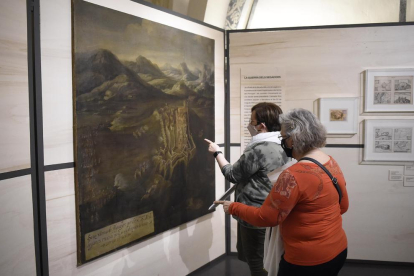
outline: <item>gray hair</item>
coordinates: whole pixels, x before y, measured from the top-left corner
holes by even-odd
[[[293,141],[293,146],[295,151],[300,154],[305,154],[311,150],[325,146],[326,140],[326,131],[324,127],[319,120],[314,114],[309,111],[304,109],[298,108],[299,109],[294,109],[285,114],[280,114],[280,122],[284,131],[286,136],[292,137]]]

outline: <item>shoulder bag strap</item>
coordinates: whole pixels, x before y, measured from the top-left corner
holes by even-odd
[[[342,198],[342,192],[339,186],[336,178],[332,176],[332,175],[321,163],[314,159],[309,157],[304,157],[299,160],[298,161],[298,162],[302,160],[307,160],[315,163],[316,164],[327,173],[331,180],[333,184],[339,195],[339,203],[341,202]]]

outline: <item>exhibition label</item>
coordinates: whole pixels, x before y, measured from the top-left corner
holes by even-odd
[[[242,152],[244,149],[251,140],[251,136],[249,132],[246,128],[250,122],[251,108],[259,102],[271,102],[283,109],[284,105],[284,77],[283,70],[277,67],[261,65],[260,67],[254,66],[241,69],[241,142],[241,148]]]
[[[89,233],[85,235],[85,256],[87,260],[94,258],[110,251],[154,232],[154,221],[153,212],[152,211],[124,220]]]

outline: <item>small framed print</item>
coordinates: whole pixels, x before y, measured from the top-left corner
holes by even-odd
[[[364,120],[364,140],[363,161],[385,162],[404,162],[413,163],[414,161],[413,132],[414,134],[414,120]]]
[[[408,69],[392,69],[370,70],[365,70],[364,101],[364,113],[377,112],[389,112],[393,113],[404,112],[414,112],[413,93],[414,68]]]
[[[357,134],[357,124],[358,118],[357,114],[358,102],[358,98],[352,98],[319,98],[319,118],[321,122],[325,127],[328,134]]]

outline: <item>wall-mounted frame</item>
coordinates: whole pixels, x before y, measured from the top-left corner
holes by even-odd
[[[319,104],[319,108],[318,115],[321,122],[325,127],[327,131],[327,134],[357,134],[358,114],[357,112],[358,108],[358,98],[354,97],[350,97],[348,98],[322,98],[318,99]]]
[[[138,5],[126,0],[110,1],[104,6],[81,0],[73,0],[72,13],[74,120],[76,216],[77,228],[78,265],[84,264],[116,250],[144,240],[210,213],[208,207],[215,198],[215,161],[205,148],[204,137],[216,138],[216,106],[215,95],[225,87],[219,81],[223,76],[221,62],[224,58],[221,43],[222,33],[212,32],[204,27],[195,26],[191,29],[187,28],[187,23],[174,18],[162,21],[160,17],[143,14]]]
[[[401,69],[370,69],[365,71],[364,96],[364,113],[372,113],[376,112],[378,113],[387,112],[391,113],[406,112],[414,112],[413,93],[413,88],[414,68],[403,68]]]
[[[414,149],[413,144],[414,120],[382,120],[375,119],[371,120],[364,120],[364,146],[362,162],[377,163],[383,163],[410,164],[414,162]]]

